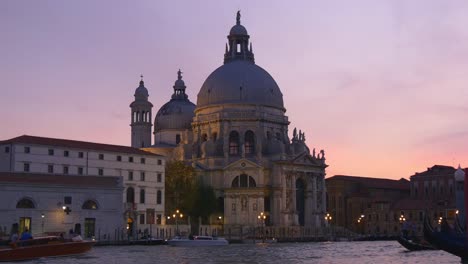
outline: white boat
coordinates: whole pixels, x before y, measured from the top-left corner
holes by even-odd
[[[229,243],[226,239],[217,237],[207,236],[194,236],[193,238],[189,238],[175,237],[167,241],[167,244],[173,246],[217,246],[228,245]]]

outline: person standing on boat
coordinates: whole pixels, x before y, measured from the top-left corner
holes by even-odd
[[[21,240],[28,240],[33,238],[31,234],[29,232],[28,228],[25,228],[25,229],[21,235],[20,241]]]

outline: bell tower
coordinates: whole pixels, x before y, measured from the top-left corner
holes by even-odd
[[[147,89],[145,88],[143,79],[143,75],[141,75],[141,80],[138,87],[136,88],[134,96],[135,97],[134,101],[130,104],[131,112],[131,146],[136,148],[151,147],[152,113],[152,103],[148,101],[149,94]]]

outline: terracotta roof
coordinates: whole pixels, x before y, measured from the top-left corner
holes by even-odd
[[[20,173],[4,172],[0,172],[0,185],[3,183],[34,184],[35,185],[46,185],[50,186],[57,185],[64,185],[76,187],[105,187],[110,188],[121,187],[120,177],[96,176],[82,176],[66,175],[50,174],[28,173]]]
[[[55,146],[60,147],[77,149],[96,150],[125,153],[139,155],[147,155],[158,156],[163,157],[160,155],[141,150],[140,149],[127,146],[105,144],[82,141],[42,137],[32,136],[27,135],[23,135],[8,140],[0,141],[0,144],[9,144],[16,143],[31,144],[40,145]]]
[[[369,188],[390,189],[410,190],[410,182],[402,177],[400,180],[385,179],[379,178],[364,177],[354,176],[340,175],[336,175],[326,179],[327,183],[328,181],[339,180],[350,181],[361,184]]]

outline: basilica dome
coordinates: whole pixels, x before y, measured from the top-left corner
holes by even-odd
[[[244,60],[234,60],[223,65],[210,74],[202,86],[198,94],[197,103],[197,107],[202,107],[211,105],[237,103],[246,104],[264,105],[284,109],[282,94],[277,84],[270,74],[266,71],[252,62]]]
[[[190,101],[185,93],[186,86],[182,79],[181,71],[179,69],[178,76],[178,81],[177,79],[174,86],[174,93],[171,98],[171,100],[162,106],[157,113],[155,118],[154,127],[154,131],[155,133],[162,130],[180,130],[191,129],[191,124],[194,113],[195,105]]]
[[[247,33],[247,30],[240,24],[240,14],[238,11],[235,25],[231,28],[224,56],[224,64],[211,73],[202,85],[197,97],[197,108],[201,108],[212,105],[229,104],[248,104],[268,106],[277,108],[284,111],[283,98],[281,91],[277,84],[270,74],[262,68],[255,64],[252,44],[248,42],[250,37]]]

